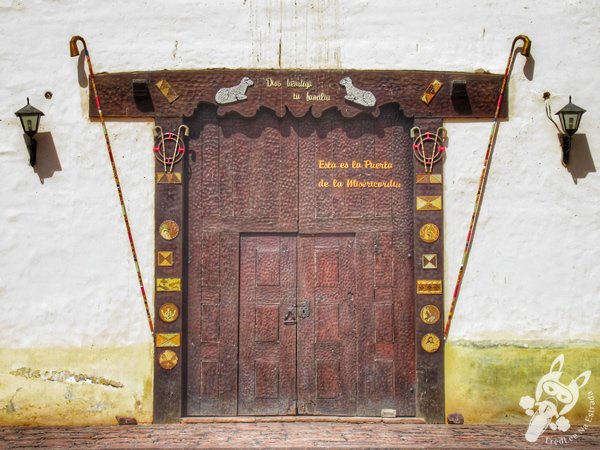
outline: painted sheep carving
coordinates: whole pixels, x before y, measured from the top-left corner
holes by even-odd
[[[350,77],[346,77],[340,80],[340,84],[346,88],[346,92],[345,99],[351,102],[367,107],[372,107],[376,104],[376,100],[375,96],[372,92],[360,89],[354,86],[352,81]]]
[[[247,87],[254,85],[254,83],[251,79],[247,77],[243,77],[241,81],[238,85],[232,87],[219,89],[215,95],[215,99],[218,104],[224,104],[233,103],[247,99],[246,93]]]

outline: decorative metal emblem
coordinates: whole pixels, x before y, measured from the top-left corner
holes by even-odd
[[[416,201],[416,211],[438,211],[442,210],[442,196],[417,196]]]
[[[429,353],[435,353],[439,348],[441,343],[439,337],[433,333],[429,333],[424,335],[421,341],[421,345],[424,350]]]
[[[238,85],[231,87],[225,87],[218,90],[215,96],[215,101],[219,104],[226,104],[233,103],[245,100],[248,98],[245,94],[246,94],[247,88],[254,85],[254,83],[251,79],[247,77],[243,77]]]
[[[360,89],[354,86],[352,81],[350,77],[344,77],[339,83],[346,88],[346,94],[344,98],[349,101],[356,104],[367,107],[371,107],[375,106],[376,102],[376,98],[374,94],[370,91]]]
[[[169,241],[174,239],[178,236],[179,232],[179,226],[175,221],[171,220],[166,220],[160,224],[159,229],[159,233],[162,238]]]
[[[429,324],[433,324],[437,323],[440,318],[441,314],[439,309],[435,305],[430,304],[423,306],[420,312],[420,318],[424,323]]]
[[[431,223],[427,223],[422,226],[419,231],[419,235],[421,240],[427,243],[432,243],[438,240],[440,233],[439,228],[435,224]]]
[[[159,356],[159,364],[163,369],[168,370],[172,370],[178,363],[178,357],[176,353],[171,350],[166,350],[161,352]]]
[[[163,80],[158,81],[155,85],[163,95],[164,95],[168,102],[172,104],[174,102],[179,98],[179,95],[177,94],[166,80],[162,79]]]
[[[156,288],[157,292],[181,292],[181,278],[156,278]]]
[[[183,140],[183,136],[189,136],[189,128],[185,125],[180,125],[177,132],[178,133],[170,132],[163,133],[162,127],[158,126],[154,127],[155,144],[153,148],[157,160],[163,164],[165,174],[171,174],[173,170],[174,164],[178,162],[182,159],[185,152],[185,144]]]
[[[157,333],[156,336],[156,347],[162,348],[169,347],[180,347],[181,344],[180,333]]]
[[[179,308],[175,304],[171,303],[166,303],[160,306],[159,313],[159,317],[163,322],[170,323],[174,322],[179,316]]]
[[[437,269],[438,267],[438,261],[437,254],[423,254],[422,257],[422,268],[425,269]]]
[[[431,173],[433,165],[441,160],[445,150],[444,143],[446,136],[446,130],[441,127],[437,129],[435,134],[428,132],[422,134],[419,127],[413,127],[410,132],[413,139],[413,153],[416,158],[424,167],[426,173]]]
[[[415,180],[416,184],[441,184],[443,179],[441,172],[440,174],[416,174],[415,176]]]
[[[157,254],[157,262],[158,266],[168,267],[173,266],[173,252],[171,251],[159,251]]]
[[[437,80],[432,81],[421,97],[421,102],[422,100],[425,104],[429,105],[438,92],[444,84]]]
[[[164,172],[156,172],[156,184],[181,184],[182,180],[182,174],[179,172],[166,173]]]
[[[442,285],[442,280],[417,280],[417,294],[423,294],[427,295],[432,294],[443,294]]]
[[[297,322],[295,314],[296,312],[296,306],[288,308],[287,312],[284,318],[284,325],[295,325]]]

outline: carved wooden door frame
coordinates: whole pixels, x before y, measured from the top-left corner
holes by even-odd
[[[502,75],[424,71],[285,70],[217,70],[135,72],[97,75],[97,86],[105,118],[152,118],[165,132],[174,131],[203,103],[215,105],[218,117],[233,112],[251,118],[262,108],[272,109],[279,118],[290,112],[295,118],[310,114],[318,119],[327,109],[336,108],[344,118],[368,113],[378,118],[381,106],[396,103],[405,116],[412,118],[422,132],[435,132],[447,118],[476,119],[494,117],[496,99],[502,80]],[[166,174],[163,162],[156,162],[155,219],[156,286],[155,292],[154,423],[179,422],[184,411],[185,355],[181,346],[185,320],[183,287],[185,243],[183,226],[186,214],[185,159]],[[415,157],[414,162],[414,285],[416,385],[415,389],[416,415],[431,423],[444,422],[443,272],[443,184],[442,163],[434,165],[430,174]],[[90,91],[90,118],[99,117],[94,98]],[[508,105],[505,100],[500,117],[507,118]],[[431,233],[440,237],[432,241]]]

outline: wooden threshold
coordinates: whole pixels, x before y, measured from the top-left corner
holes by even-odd
[[[262,423],[285,422],[300,422],[309,423],[324,422],[347,423],[381,423],[404,424],[426,424],[425,418],[411,417],[381,418],[382,417],[354,417],[332,416],[234,416],[230,417],[185,417],[181,418],[181,423],[188,424],[219,423]]]

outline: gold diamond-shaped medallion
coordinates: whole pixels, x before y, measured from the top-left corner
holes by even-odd
[[[442,174],[425,174],[419,173],[415,175],[415,182],[418,184],[441,184],[442,182]]]
[[[156,180],[157,184],[181,184],[182,180],[182,175],[178,172],[167,173],[169,172],[156,172]]]
[[[422,268],[425,269],[437,269],[438,267],[438,261],[437,254],[423,254],[422,257]]]
[[[441,173],[437,174],[429,174],[429,183],[432,184],[441,184],[443,180],[443,177]]]
[[[166,80],[163,79],[159,81],[155,85],[159,90],[165,97],[169,103],[173,103],[175,101],[179,98],[179,95],[175,92],[171,86]]]
[[[417,196],[416,201],[416,211],[437,211],[442,210],[442,196]]]
[[[180,347],[180,333],[157,333],[156,336],[156,347],[162,348],[167,347]]]
[[[441,88],[443,84],[439,81],[437,80],[433,80],[427,88],[421,97],[421,101],[428,105],[429,105],[438,92]]]
[[[159,251],[157,255],[157,262],[158,266],[165,266],[163,267],[173,266],[173,252],[171,251]]]

